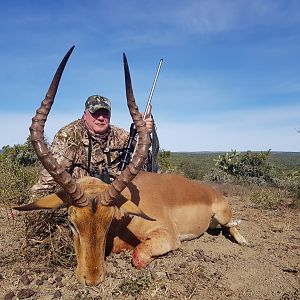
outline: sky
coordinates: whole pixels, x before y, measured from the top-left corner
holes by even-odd
[[[23,144],[28,136],[31,119],[44,97],[60,60],[72,45],[76,45],[66,67],[51,111],[46,124],[45,134],[49,142],[60,128],[82,116],[85,101],[89,95],[99,94],[112,99],[112,123],[128,130],[131,122],[126,104],[122,56],[125,51],[129,64],[135,97],[141,111],[145,109],[158,64],[162,57],[163,62],[152,101],[154,115],[161,149],[173,151],[267,151],[300,151],[300,0],[168,0],[86,1],[68,0],[50,1],[38,0],[16,1],[1,1],[0,9],[0,149],[5,145]]]

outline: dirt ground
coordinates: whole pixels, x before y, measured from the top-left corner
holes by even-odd
[[[249,247],[241,247],[224,236],[219,229],[205,234],[196,240],[184,242],[181,248],[155,260],[144,270],[137,270],[131,265],[129,252],[107,257],[107,267],[108,273],[104,283],[96,287],[87,287],[77,284],[74,269],[67,269],[60,267],[45,267],[45,263],[37,258],[34,262],[29,263],[19,254],[24,242],[23,214],[11,218],[10,211],[2,207],[0,211],[0,299],[7,299],[147,299],[282,299],[300,299],[300,221],[299,210],[286,208],[274,210],[263,210],[256,207],[245,198],[238,196],[228,196],[229,200],[233,209],[235,219],[242,219],[239,230],[249,242]]]

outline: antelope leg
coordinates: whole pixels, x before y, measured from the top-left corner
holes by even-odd
[[[180,240],[176,236],[165,229],[158,229],[152,232],[151,232],[148,238],[137,246],[134,250],[132,256],[132,261],[133,265],[137,268],[144,268],[156,257],[165,254],[170,251],[177,249],[180,245]]]

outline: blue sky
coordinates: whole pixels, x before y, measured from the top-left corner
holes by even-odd
[[[71,46],[76,46],[65,70],[54,105],[46,125],[46,134],[49,140],[64,125],[82,116],[85,99],[90,95],[100,94],[113,100],[112,123],[129,129],[130,121],[125,101],[122,54],[126,53],[130,67],[136,101],[143,111],[149,94],[159,60],[164,60],[153,99],[153,112],[157,125],[161,148],[173,151],[210,151],[251,150],[300,151],[300,96],[300,1],[284,0],[226,0],[146,1],[142,0],[122,1],[77,1],[73,0],[49,1],[11,1],[0,3],[0,123],[1,129],[0,146],[23,143],[28,135],[31,118],[44,96],[60,60]]]

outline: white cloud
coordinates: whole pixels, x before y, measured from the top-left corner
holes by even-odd
[[[276,24],[280,25],[294,22],[298,23],[300,19],[299,8],[299,3],[296,1],[289,1],[286,5],[286,1],[266,1],[254,0],[250,1],[246,0],[233,1],[213,0],[190,0],[192,1],[178,2],[167,11],[162,11],[166,17],[162,18],[163,22],[172,24],[191,33],[211,33],[226,32],[234,30],[239,30],[256,26],[270,27]]]
[[[233,2],[227,1],[206,1],[190,1],[189,5],[186,5],[176,12],[177,16],[176,20],[177,20],[180,25],[190,31],[203,33],[212,32],[216,32],[227,31],[234,27],[236,20],[237,14],[236,10],[236,6]]]

